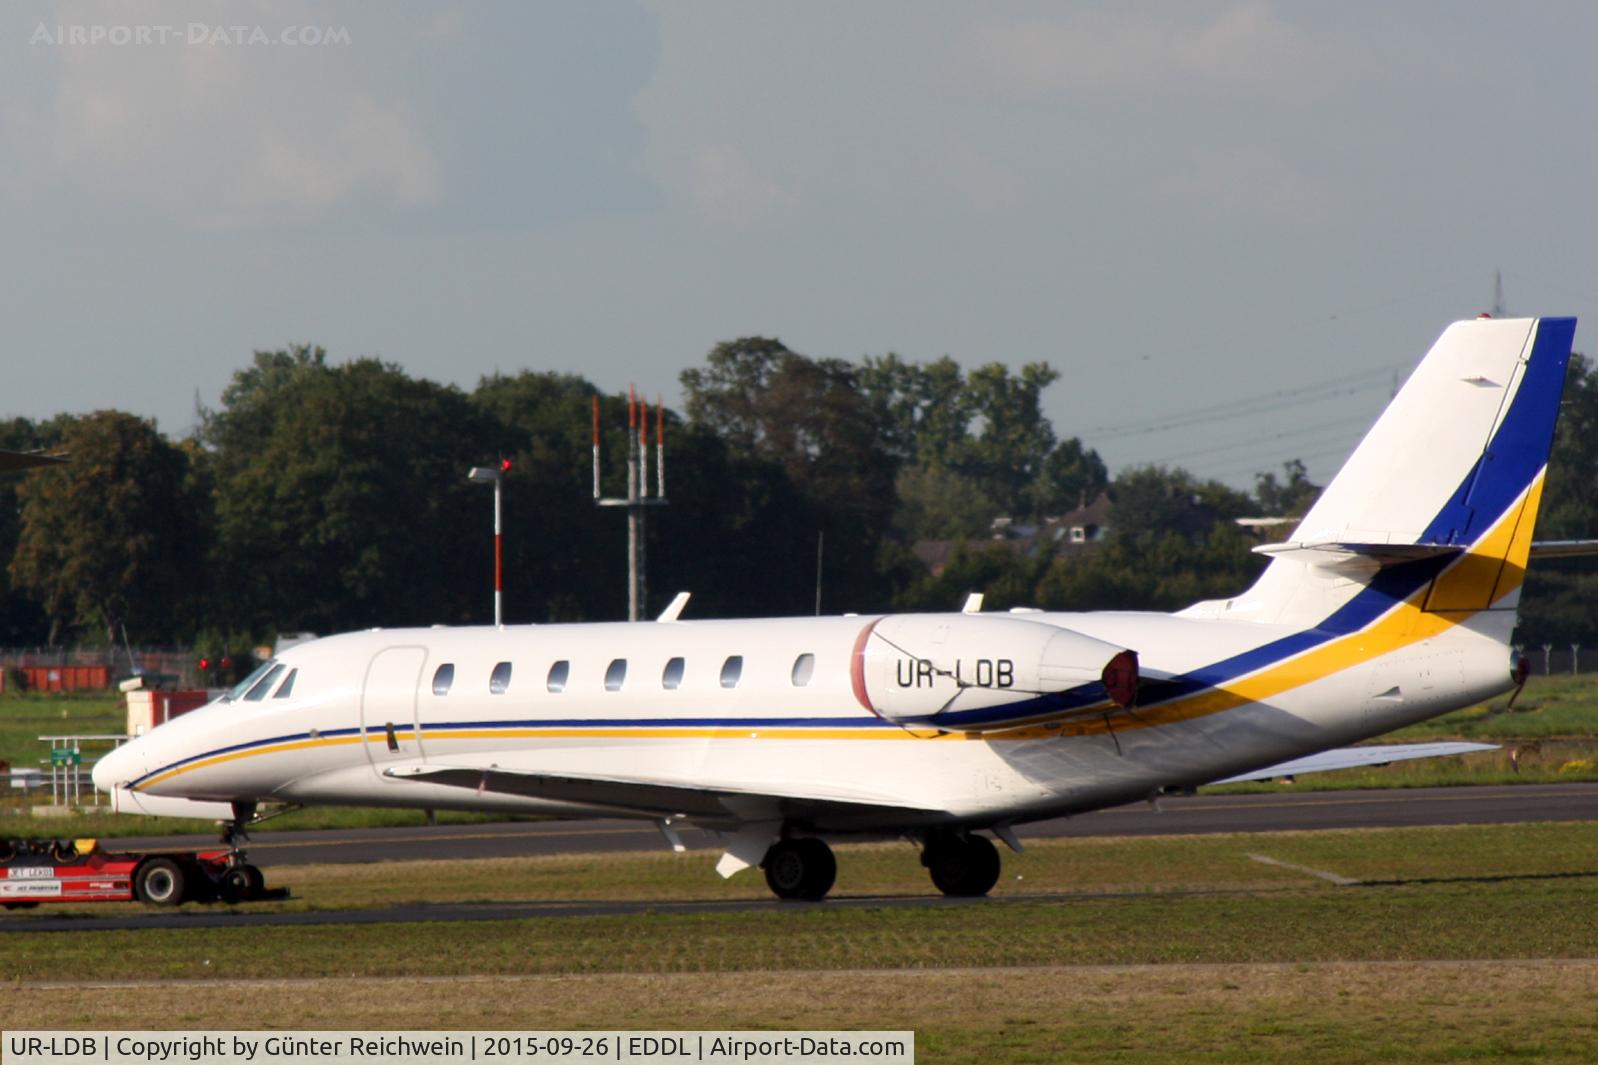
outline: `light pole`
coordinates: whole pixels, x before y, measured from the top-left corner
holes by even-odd
[[[499,468],[485,467],[473,467],[468,474],[469,480],[479,483],[493,483],[494,575],[494,625],[502,628],[502,523],[501,519],[503,474],[511,465],[509,459],[502,459]]]

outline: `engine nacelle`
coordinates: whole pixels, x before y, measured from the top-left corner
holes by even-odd
[[[861,631],[852,662],[852,681],[856,697],[866,709],[895,724],[965,732],[995,731],[1048,722],[1080,712],[1128,707],[1136,700],[1137,662],[1135,652],[1063,628],[1016,617],[974,615],[897,615],[880,618]]]

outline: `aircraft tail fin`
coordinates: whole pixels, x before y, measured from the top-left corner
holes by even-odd
[[[1508,620],[1490,627],[1507,643],[1529,552],[1575,328],[1575,318],[1462,320],[1445,331],[1286,542],[1261,548],[1274,559],[1254,588],[1228,605],[1231,615],[1308,624],[1331,618],[1359,587],[1380,584],[1429,613],[1503,611]]]

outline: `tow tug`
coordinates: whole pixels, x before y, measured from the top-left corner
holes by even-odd
[[[225,833],[223,846],[207,850],[148,853],[106,852],[95,839],[0,840],[0,906],[9,909],[30,908],[44,902],[115,902],[137,900],[153,906],[177,906],[184,902],[223,903],[285,899],[290,894],[286,888],[266,889],[262,871],[248,862],[244,851]]]

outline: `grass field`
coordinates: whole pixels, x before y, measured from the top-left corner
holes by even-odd
[[[1598,1020],[1598,823],[1039,842],[1006,862],[1005,878],[988,902],[949,907],[834,906],[503,921],[200,930],[176,927],[128,931],[0,935],[0,1023],[7,1027],[819,1027],[916,1029],[922,1062],[1225,1061],[1591,1060]],[[299,908],[340,909],[415,900],[720,898],[764,895],[758,876],[716,880],[707,854],[659,854],[285,868]],[[923,873],[907,846],[840,847],[840,895],[859,897],[928,893]],[[1358,881],[1343,887],[1257,856]],[[32,914],[0,916],[0,929],[23,927]]]

